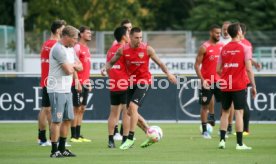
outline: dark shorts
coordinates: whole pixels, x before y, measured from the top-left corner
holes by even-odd
[[[110,91],[110,97],[111,105],[114,105],[127,104],[127,90],[123,91]]]
[[[199,89],[199,104],[203,105],[207,105],[209,104],[211,100],[213,95],[215,96],[216,102],[220,102],[221,100],[221,90],[216,86],[218,85],[214,84],[214,88],[212,89],[203,89],[205,88]]]
[[[222,107],[224,110],[228,110],[230,108],[232,101],[234,105],[234,109],[237,110],[244,109],[247,102],[246,101],[246,90],[239,90],[241,91],[226,92],[222,92],[221,101]]]
[[[77,92],[77,89],[76,91],[75,86],[72,86],[71,89],[73,97],[73,105],[74,107],[78,107],[82,105],[86,106],[87,104],[89,90],[84,86],[82,86],[82,91],[81,93]]]
[[[42,105],[41,103],[42,107],[50,107],[51,106],[48,93],[47,92],[47,87],[43,87],[42,90]]]
[[[149,88],[149,85],[143,84],[137,84],[139,85],[135,85],[128,88],[127,95],[127,106],[129,106],[129,103],[132,102],[136,104],[140,107],[141,107],[146,96],[146,94]]]

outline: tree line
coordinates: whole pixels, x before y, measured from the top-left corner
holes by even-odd
[[[28,3],[28,12],[25,18],[25,31],[41,32],[49,27],[52,21],[56,19],[65,19],[67,23],[77,27],[81,25],[86,25],[97,31],[113,30],[123,19],[127,19],[131,20],[133,24],[141,27],[145,30],[186,30],[207,31],[211,24],[221,24],[226,20],[243,22],[247,25],[249,30],[261,30],[270,31],[275,30],[276,24],[276,3],[272,0],[232,0],[230,1],[216,0],[133,0],[49,0],[22,0]],[[0,25],[15,25],[14,8],[14,0],[2,0],[0,4]]]

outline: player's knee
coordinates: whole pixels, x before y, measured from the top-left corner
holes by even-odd
[[[235,115],[238,116],[243,116],[243,110],[241,109],[237,109],[239,110],[235,110]]]
[[[139,106],[135,103],[134,102],[130,102],[129,107],[129,109],[133,111],[138,109]]]
[[[81,106],[80,111],[82,114],[86,111],[85,110],[86,106]]]
[[[130,111],[128,110],[127,109],[126,113],[129,117],[130,115]]]
[[[129,115],[129,113],[127,109],[125,107],[122,111],[122,114],[125,115]]]
[[[81,111],[81,107],[80,106],[78,107],[74,107],[74,114],[79,114]]]
[[[47,115],[51,114],[51,108],[49,107],[45,107],[44,110],[45,114]]]

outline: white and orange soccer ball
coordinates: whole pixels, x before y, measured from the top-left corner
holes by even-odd
[[[146,134],[148,138],[150,138],[153,142],[157,142],[161,140],[163,137],[163,133],[162,129],[158,126],[150,126],[147,130]]]

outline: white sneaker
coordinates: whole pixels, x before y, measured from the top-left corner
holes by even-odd
[[[204,132],[202,135],[204,139],[212,139],[212,138],[208,132]]]
[[[225,149],[226,145],[225,147],[225,141],[223,140],[221,140],[218,146],[219,149]]]
[[[51,142],[49,141],[45,141],[47,142],[39,142],[39,146],[43,146],[43,147],[47,146],[51,146]]]
[[[249,147],[244,144],[241,146],[238,144],[236,146],[236,150],[252,150],[252,147]]]
[[[120,133],[116,133],[113,137],[114,141],[115,140],[121,141],[122,139],[122,137]]]

